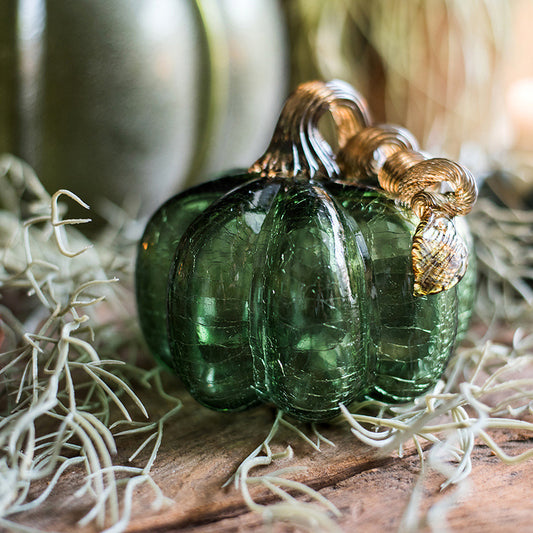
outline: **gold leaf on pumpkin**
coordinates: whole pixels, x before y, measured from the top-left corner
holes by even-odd
[[[422,219],[415,232],[412,248],[412,265],[415,279],[414,288],[414,295],[421,296],[437,293],[452,287],[464,276],[468,263],[468,249],[462,237],[458,234],[452,218],[439,213],[434,213]]]

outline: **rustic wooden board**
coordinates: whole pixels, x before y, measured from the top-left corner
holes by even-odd
[[[252,531],[262,529],[262,520],[259,515],[248,511],[239,492],[232,486],[225,489],[221,487],[238,465],[266,436],[274,419],[275,412],[270,407],[261,407],[248,412],[233,415],[212,412],[197,405],[184,391],[179,391],[185,403],[182,411],[166,426],[165,437],[151,474],[175,504],[157,513],[150,510],[151,493],[145,485],[136,491],[134,516],[128,529],[132,532],[154,531],[158,532],[183,531],[198,533]],[[339,426],[323,425],[320,430],[338,445],[334,448],[324,444],[322,452],[317,452],[284,427],[274,441],[274,451],[280,451],[289,443],[294,447],[295,457],[292,461],[286,460],[280,466],[304,465],[307,471],[290,476],[318,490],[341,510],[342,517],[338,522],[343,531],[396,531],[419,472],[419,460],[413,449],[408,447],[402,459],[396,455],[384,456],[357,441],[345,425]],[[451,531],[506,531],[511,526],[531,530],[533,518],[531,503],[533,496],[533,461],[513,466],[502,465],[486,446],[477,446],[473,458],[474,465],[469,494],[463,494],[449,515],[448,525]],[[49,531],[72,531],[75,524],[89,508],[88,502],[72,497],[82,478],[82,472],[73,470],[65,476],[58,489],[40,509],[14,517],[17,522]],[[531,444],[525,435],[511,432],[499,432],[496,437],[509,453],[518,454]],[[435,473],[428,478],[424,491],[423,511],[451,492],[440,493],[439,486],[444,479]],[[128,464],[127,459],[139,443],[123,438],[117,441],[120,450],[115,464]],[[258,503],[275,502],[271,494],[260,489],[251,491]],[[150,411],[163,413],[167,407],[155,398],[147,404]],[[143,466],[147,457],[148,452],[134,461],[134,465]],[[294,531],[284,526],[275,526],[274,531]],[[87,532],[95,530],[87,526],[79,531]]]

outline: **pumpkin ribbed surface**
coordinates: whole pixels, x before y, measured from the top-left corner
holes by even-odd
[[[332,181],[269,179],[246,174],[223,178],[180,195],[163,206],[149,224],[139,248],[137,286],[141,319],[153,351],[174,366],[193,396],[207,407],[223,410],[241,410],[262,400],[270,401],[301,420],[327,419],[338,413],[338,404],[371,395],[391,401],[410,400],[431,387],[440,377],[456,341],[457,329],[463,330],[469,311],[458,313],[462,301],[467,308],[473,288],[471,275],[450,290],[423,297],[413,297],[413,278],[410,262],[411,240],[416,227],[416,217],[379,192]],[[169,353],[165,332],[166,272],[172,262],[168,298]],[[154,233],[159,237],[154,248]]]

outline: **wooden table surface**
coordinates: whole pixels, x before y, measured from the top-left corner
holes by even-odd
[[[261,516],[248,510],[239,491],[232,487],[220,488],[240,463],[268,434],[275,415],[274,410],[265,406],[240,414],[228,414],[213,412],[197,405],[184,391],[179,391],[185,407],[165,426],[164,439],[152,471],[153,478],[174,503],[165,509],[155,512],[150,507],[152,492],[145,484],[136,491],[133,518],[129,526],[131,532],[153,531],[158,532],[182,531],[198,533],[245,531],[259,531],[263,529]],[[397,530],[404,510],[420,469],[419,459],[413,448],[407,447],[403,458],[395,454],[385,456],[356,440],[345,424],[339,426],[323,425],[319,429],[337,445],[333,448],[324,443],[319,453],[286,428],[282,428],[273,442],[273,451],[281,451],[290,443],[294,450],[294,459],[279,461],[276,468],[294,465],[306,466],[307,470],[288,476],[314,488],[339,508],[343,515],[337,522],[342,531],[380,532]],[[520,530],[533,532],[533,461],[511,466],[502,464],[486,446],[478,445],[473,454],[473,471],[469,481],[469,491],[462,493],[448,516],[448,531],[495,532]],[[49,531],[73,531],[75,524],[89,508],[88,501],[72,496],[82,480],[82,472],[73,469],[67,473],[55,492],[39,510],[12,517],[19,523]],[[450,490],[441,492],[439,487],[443,479],[438,473],[429,475],[425,484],[421,508],[424,514],[430,506],[450,494]],[[526,434],[501,431],[493,435],[509,454],[517,454],[532,445]],[[138,444],[133,439],[117,438],[119,452],[114,464],[128,464],[128,458]],[[264,489],[258,487],[250,492],[258,503],[272,503],[276,499]],[[148,406],[149,411],[162,414],[168,406],[160,405],[161,400],[154,399]],[[150,452],[146,451],[130,464],[144,466]],[[287,526],[277,525],[273,531],[296,531]],[[96,531],[91,526],[78,530],[83,532]],[[251,473],[260,474],[260,468]]]

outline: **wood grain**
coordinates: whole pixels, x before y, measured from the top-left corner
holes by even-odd
[[[200,533],[262,530],[262,519],[258,514],[249,512],[240,494],[233,486],[220,488],[240,463],[266,436],[274,419],[275,411],[265,406],[240,414],[215,413],[199,406],[182,389],[178,394],[184,401],[184,409],[166,426],[164,440],[152,472],[153,477],[175,504],[156,513],[149,508],[153,493],[144,484],[136,491],[134,513],[128,532],[164,532],[181,531]],[[343,531],[381,532],[397,530],[404,510],[419,473],[419,458],[410,446],[401,459],[396,454],[384,456],[357,441],[346,426],[322,425],[320,429],[324,435],[336,443],[335,449],[324,444],[321,453],[314,450],[286,428],[282,429],[274,441],[273,451],[282,451],[290,442],[296,457],[277,464],[276,468],[297,464],[307,467],[305,471],[291,476],[317,490],[339,508],[343,515],[338,522]],[[473,454],[473,473],[470,480],[470,493],[462,494],[447,518],[450,531],[488,532],[509,530],[509,526],[531,530],[533,514],[530,503],[533,497],[533,462],[512,466],[503,465],[487,447],[478,445]],[[90,502],[72,496],[82,481],[83,472],[72,470],[67,473],[55,492],[39,510],[13,517],[18,523],[48,531],[72,531],[76,523],[90,507]],[[441,492],[439,487],[444,478],[434,472],[426,480],[421,508],[423,514],[435,503],[450,494],[450,490]],[[508,453],[517,454],[532,445],[526,436],[515,432],[498,432],[495,437]],[[120,437],[117,442],[120,451],[114,464],[128,464],[128,457],[140,443]],[[258,503],[272,503],[276,499],[263,489],[254,487],[252,494]],[[167,407],[156,397],[146,400],[150,413],[162,414]],[[130,464],[143,467],[148,456],[147,452]],[[277,525],[273,531],[295,531],[288,526]],[[96,530],[87,526],[78,530],[87,533]],[[36,487],[34,497],[45,486]]]

